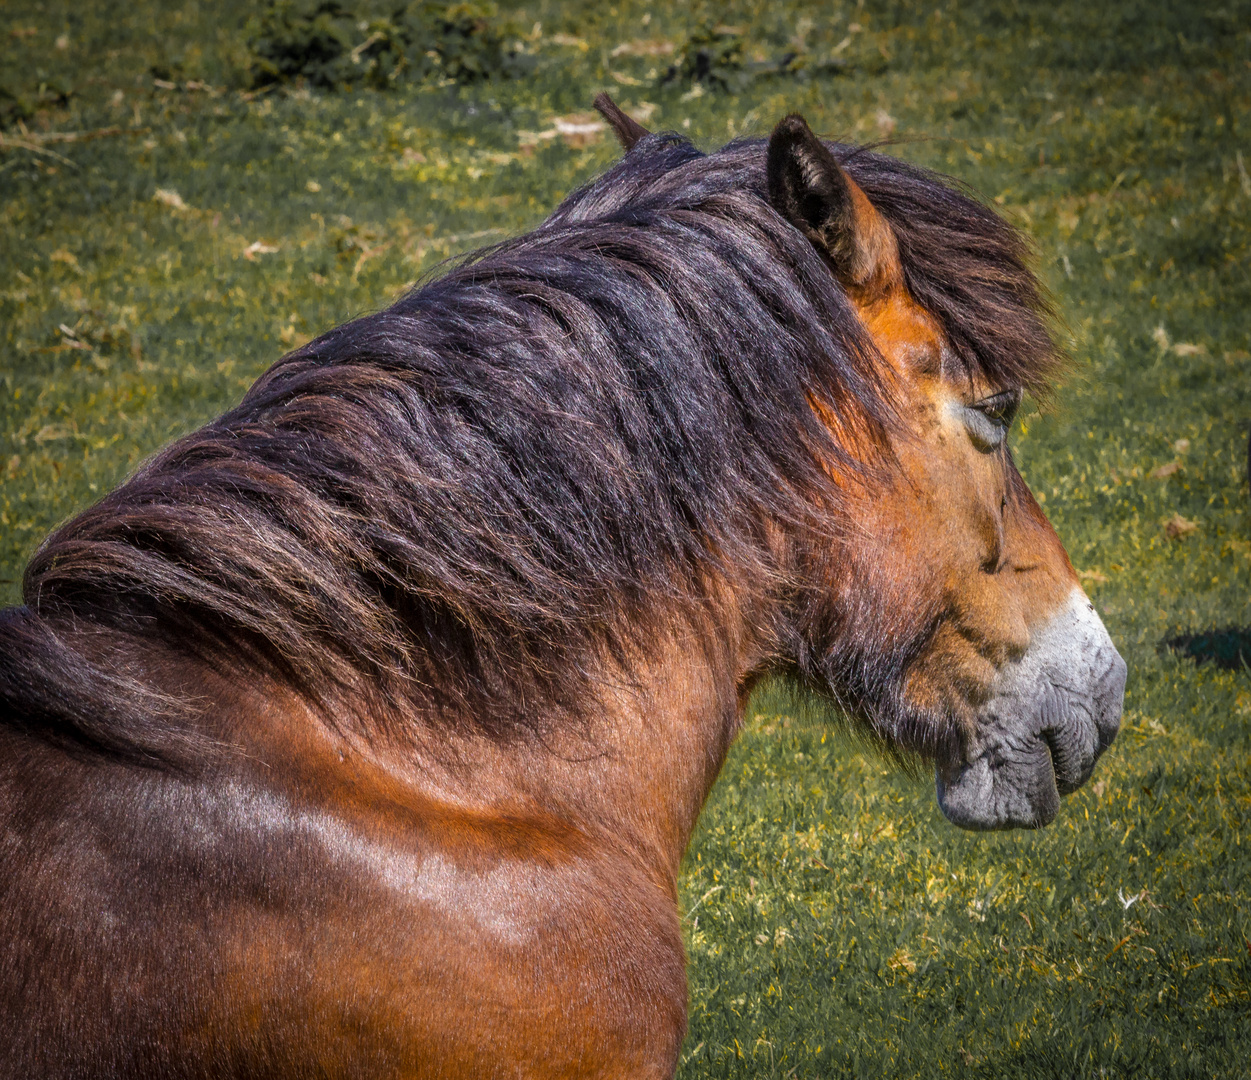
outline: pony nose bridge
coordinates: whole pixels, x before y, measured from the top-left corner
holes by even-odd
[[[963,598],[957,597],[951,609],[953,620],[960,637],[980,656],[998,669],[1023,657],[1031,643],[1031,634],[1021,606],[1012,596],[1006,596],[988,581],[973,587]]]
[[[982,561],[981,566],[982,572],[989,575],[997,575],[1002,571],[1005,562],[1003,545],[1001,541],[1001,537],[997,536],[992,543],[989,552]]]
[[[1001,572],[1008,559],[1008,539],[1001,505],[999,512],[990,512],[985,515],[981,532],[985,539],[987,551],[980,564],[981,572],[994,575]]]

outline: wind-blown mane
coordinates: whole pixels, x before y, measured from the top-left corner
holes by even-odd
[[[790,588],[766,538],[773,524],[836,532],[839,495],[829,465],[853,468],[882,445],[893,415],[873,348],[842,289],[807,240],[768,205],[762,141],[740,141],[706,157],[678,136],[649,136],[607,173],[571,196],[536,231],[483,252],[382,311],[338,327],[276,363],[233,410],[160,452],[112,494],[56,531],[37,552],[24,575],[25,606],[0,614],[0,722],[80,746],[158,759],[175,747],[193,706],[83,653],[84,627],[155,641],[276,677],[319,706],[352,696],[379,708],[474,727],[495,738],[534,729],[587,707],[604,662],[627,661],[658,628],[715,618],[721,584],[764,591]],[[986,207],[932,174],[865,149],[833,145],[836,156],[895,230],[910,290],[942,322],[962,363],[994,385],[1040,387],[1055,363],[1045,304],[1025,263],[1025,241]]]

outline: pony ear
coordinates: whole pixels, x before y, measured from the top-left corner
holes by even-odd
[[[600,92],[594,100],[593,105],[615,132],[624,150],[628,152],[637,142],[651,134],[647,130],[621,110],[606,92]]]
[[[769,199],[774,208],[808,237],[825,254],[839,279],[849,286],[888,285],[902,278],[894,232],[860,189],[843,170],[825,144],[814,135],[801,115],[791,114],[779,123],[769,139],[766,165]]]

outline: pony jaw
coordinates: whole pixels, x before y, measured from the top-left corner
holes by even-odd
[[[975,727],[959,759],[938,762],[936,783],[939,806],[951,823],[972,830],[1042,827],[1056,818],[1061,796],[1077,790],[1089,777],[1097,759],[1112,742],[1119,727],[1127,668],[1085,594],[1074,586],[1066,605],[1034,634],[1025,655],[1004,665],[994,680],[988,701],[976,712]]]

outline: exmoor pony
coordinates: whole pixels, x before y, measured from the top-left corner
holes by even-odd
[[[758,679],[779,672],[824,695],[883,746],[933,761],[942,812],[966,829],[1046,825],[1117,733],[1126,670],[1052,529],[1015,468],[1005,439],[1023,392],[1043,390],[1057,365],[1046,306],[1017,232],[950,181],[880,153],[818,139],[799,115],[707,155],[676,135],[650,134],[600,97],[627,153],[531,232],[475,254],[385,309],[333,329],[276,362],[231,411],[161,451],[117,489],[47,538],[24,573],[24,605],[0,612],[0,1075],[30,1077],[672,1077],[686,1024],[685,962],[676,901],[679,861]]]

